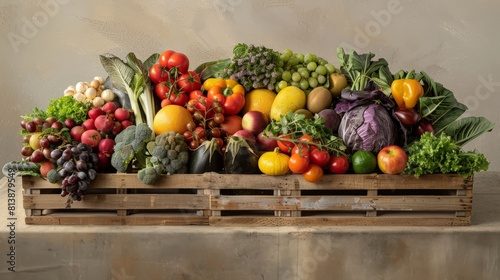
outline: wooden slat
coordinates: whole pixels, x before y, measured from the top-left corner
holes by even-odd
[[[71,206],[72,209],[107,209],[111,210],[126,209],[209,209],[209,196],[182,194],[91,194],[85,196],[82,201],[74,202]],[[58,195],[47,195],[42,196],[34,195],[25,195],[23,204],[25,209],[65,209],[65,199]]]
[[[249,226],[468,226],[470,223],[470,217],[447,217],[439,216],[433,217],[405,216],[399,217],[313,217],[302,217],[298,218],[294,217],[244,217],[240,216],[234,217],[209,217],[209,224],[213,226],[238,226],[242,227]]]
[[[211,201],[212,209],[217,210],[276,210],[317,211],[380,211],[465,211],[472,209],[472,199],[468,198],[453,196],[357,196],[304,196],[300,197],[254,196],[213,196]]]
[[[84,216],[80,215],[66,215],[62,216],[52,215],[47,216],[41,216],[25,217],[25,224],[44,225],[208,225],[208,217],[204,217],[195,215],[188,216],[188,215],[179,216],[167,215],[133,216],[104,216],[88,215]]]

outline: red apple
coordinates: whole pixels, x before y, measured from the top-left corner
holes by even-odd
[[[407,155],[405,151],[400,146],[394,145],[390,145],[381,149],[377,155],[377,160],[378,166],[381,171],[386,174],[399,174],[403,172],[406,167],[407,163]]]
[[[96,130],[94,129],[90,129],[92,130],[87,130],[82,134],[81,138],[81,142],[88,145],[93,148],[96,148],[101,140],[102,138],[101,134]]]
[[[237,136],[242,137],[250,141],[254,144],[256,144],[256,139],[254,135],[249,131],[244,129],[240,130],[239,130],[234,133],[233,136]]]
[[[256,139],[258,146],[260,150],[268,151],[272,151],[278,146],[276,140],[264,137],[266,136],[264,135],[270,136],[274,135],[269,131],[262,131],[257,135]]]
[[[250,131],[252,134],[256,135],[260,132],[264,130],[267,125],[267,120],[265,116],[262,112],[258,111],[249,111],[243,115],[241,123],[243,129]]]
[[[40,165],[40,174],[44,177],[46,177],[48,172],[52,169],[56,168],[55,167],[53,163],[49,161],[43,161]]]
[[[75,140],[78,142],[81,142],[81,137],[83,133],[86,130],[82,127],[84,126],[74,126],[70,131],[70,136]]]

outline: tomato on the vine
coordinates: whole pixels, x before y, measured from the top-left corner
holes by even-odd
[[[173,104],[181,106],[185,106],[188,101],[188,95],[182,92],[170,92],[169,100],[173,103],[171,104]]]
[[[225,119],[224,114],[220,113],[215,113],[213,119],[216,124],[221,124],[223,123]]]
[[[149,73],[150,80],[155,84],[170,80],[170,75],[168,71],[169,70],[164,67],[163,67],[158,63],[156,63],[150,68]]]
[[[346,156],[342,155],[339,156],[331,155],[329,162],[327,167],[329,171],[335,174],[342,174],[346,173],[349,169],[349,161]]]
[[[288,141],[281,139],[279,140],[277,140],[277,144],[280,150],[285,153],[288,154],[290,154],[292,150],[295,145],[293,142]],[[290,135],[280,135],[279,138],[283,138],[287,139],[291,138]]]
[[[309,158],[310,154],[310,149],[308,145],[300,143],[298,143],[292,148],[291,153],[292,154],[298,154],[303,157]]]
[[[167,68],[168,66],[168,61],[170,58],[175,52],[174,50],[167,50],[160,54],[159,59],[159,64],[163,67]]]
[[[189,99],[192,100],[197,100],[199,96],[204,96],[203,92],[200,90],[193,90],[189,92]]]
[[[294,173],[301,173],[305,171],[308,167],[310,164],[310,162],[308,158],[302,156],[297,153],[294,154],[293,153],[289,159],[289,169]]]
[[[173,103],[168,99],[163,99],[161,102],[160,106],[163,108],[164,107],[168,105],[170,105]]]
[[[172,71],[173,70],[174,72],[174,76],[178,76],[176,74],[183,74],[187,72],[189,68],[189,61],[188,57],[184,54],[182,53],[176,52],[172,54],[171,55],[167,62],[167,68]]]
[[[167,80],[168,81],[163,81],[156,84],[155,89],[155,93],[161,100],[168,99],[169,93],[171,92],[172,88],[172,84],[171,82]]]
[[[188,72],[181,75],[177,78],[177,88],[181,91],[188,93],[189,93],[195,90],[200,90],[201,88],[201,80],[198,74],[194,71],[188,71]]]
[[[324,167],[325,166],[329,163],[330,157],[330,156],[329,152],[325,149],[317,148],[315,148],[311,150],[309,154],[311,163],[319,165],[320,167]]]
[[[303,172],[302,173],[303,178],[307,181],[313,183],[318,182],[323,176],[324,175],[323,168],[315,164],[310,164],[307,169]]]

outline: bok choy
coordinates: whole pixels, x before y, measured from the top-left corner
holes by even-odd
[[[156,111],[155,98],[151,88],[151,84],[148,73],[148,69],[158,58],[158,54],[154,54],[143,63],[136,57],[134,53],[129,53],[124,61],[115,55],[109,54],[100,55],[100,59],[101,63],[108,75],[112,86],[118,90],[128,95],[130,105],[135,117],[135,124],[146,123],[153,131],[153,122]],[[151,135],[153,140],[154,134]]]

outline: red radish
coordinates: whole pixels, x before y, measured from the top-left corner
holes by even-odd
[[[82,127],[86,130],[89,130],[96,129],[94,122],[94,120],[92,119],[88,119],[86,120],[82,123]]]
[[[106,116],[107,115],[101,115],[97,117],[94,122],[95,127],[98,131],[106,133],[110,132],[113,129],[114,125],[114,121]]]
[[[98,145],[98,148],[100,152],[109,157],[110,156],[113,154],[114,150],[115,141],[109,138],[105,138],[100,141]]]
[[[134,124],[129,120],[124,120],[120,122],[122,127],[122,130],[127,128],[129,126]]]
[[[87,130],[84,132],[83,133],[81,137],[81,142],[88,145],[93,148],[99,147],[98,146],[98,145],[102,138],[100,133],[96,130],[94,129],[90,129],[92,130]]]
[[[81,139],[83,132],[86,130],[82,127],[84,126],[74,126],[70,131],[70,136],[75,140],[78,142],[81,142]]]
[[[103,115],[106,113],[100,108],[93,108],[89,110],[88,115],[92,120],[95,120],[98,116]]]
[[[114,125],[111,132],[112,132],[112,134],[116,135],[120,133],[123,130],[122,125],[120,122],[116,121],[115,120]]]
[[[111,113],[116,112],[114,111],[118,108],[117,107],[116,103],[112,102],[107,102],[102,106],[102,110],[106,113]]]
[[[114,113],[114,115],[116,119],[117,120],[121,122],[121,121],[128,120],[130,117],[130,111],[126,109],[122,108],[117,108]]]

